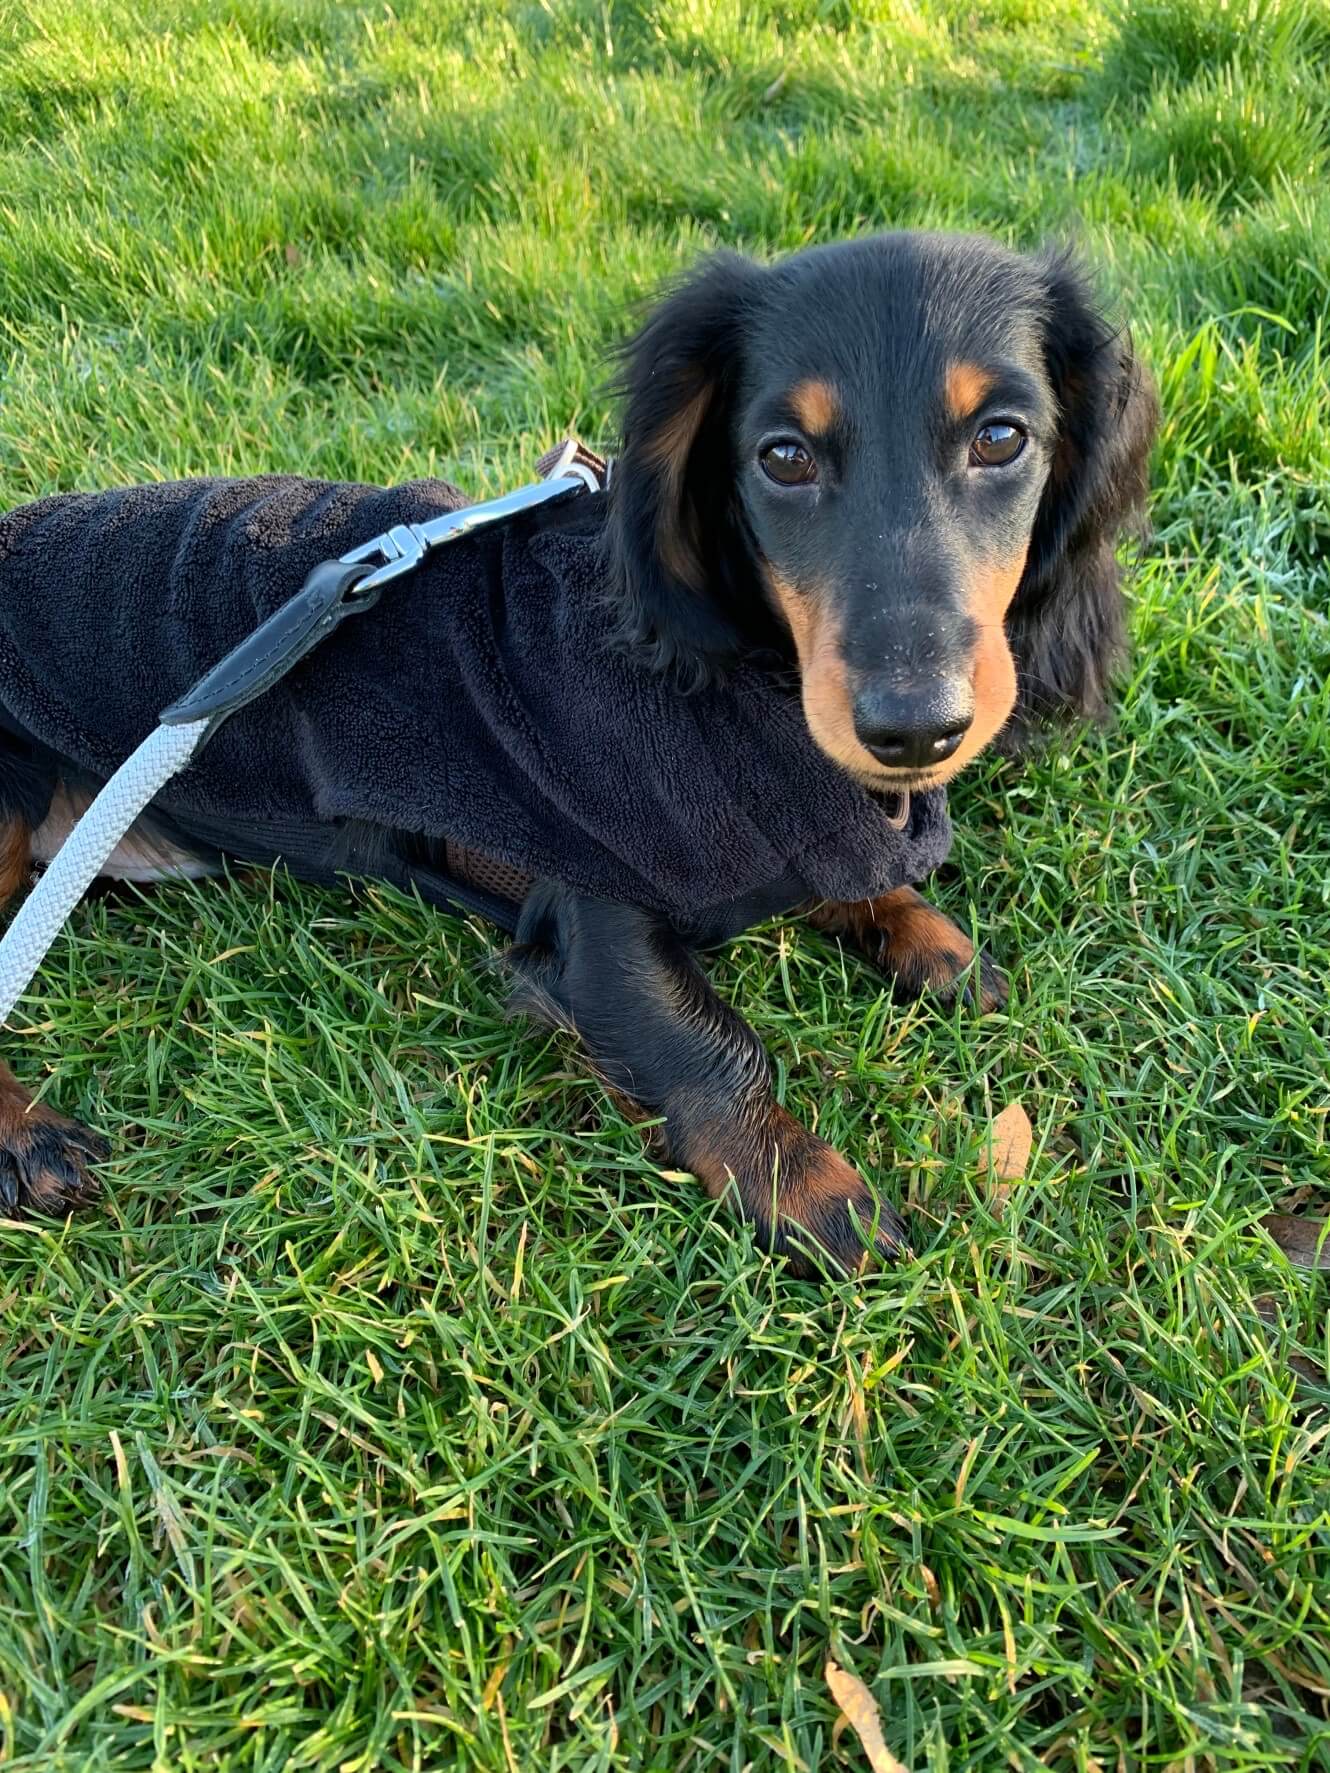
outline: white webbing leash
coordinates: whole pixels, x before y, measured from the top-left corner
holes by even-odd
[[[433,548],[552,499],[599,488],[602,482],[579,459],[575,439],[540,464],[548,477],[495,499],[415,524],[396,526],[336,560],[323,563],[311,572],[300,590],[162,714],[159,725],[118,768],[88,806],[0,939],[0,1022],[8,1018],[76,904],[117,845],[155,796],[191,759],[227,716],[264,693],[348,616],[372,608],[383,585],[414,570]]]
[[[59,931],[113,850],[154,796],[192,757],[212,723],[207,718],[178,725],[160,725],[124,762],[95,797],[13,919],[0,944],[0,1021],[5,1021],[37,971]]]

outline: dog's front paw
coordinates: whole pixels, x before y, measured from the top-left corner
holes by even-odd
[[[4,1102],[0,1107],[0,1213],[13,1217],[34,1213],[61,1217],[92,1202],[101,1190],[88,1166],[109,1156],[108,1141],[47,1106]]]
[[[909,1252],[906,1226],[893,1208],[876,1195],[843,1156],[774,1103],[767,1104],[756,1122],[750,1117],[710,1128],[690,1142],[689,1165],[712,1197],[729,1199],[744,1220],[754,1225],[757,1242],[771,1254],[784,1256],[796,1277],[809,1278],[825,1273],[842,1276],[893,1262]]]
[[[902,1002],[928,995],[949,1006],[959,999],[976,1004],[985,1013],[1005,1005],[1008,989],[1004,976],[983,950],[977,957],[973,944],[962,930],[912,888],[902,887],[875,900],[818,906],[812,913],[813,925],[853,941],[892,985],[893,995]]]
[[[976,1005],[985,1014],[1006,1006],[1009,987],[1005,976],[982,948],[977,955],[971,943],[951,921],[934,913],[954,938],[954,944],[925,949],[889,947],[878,964],[892,981],[893,993],[901,1002],[927,995],[946,1007],[958,1001]]]

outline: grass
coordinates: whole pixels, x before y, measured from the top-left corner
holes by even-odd
[[[962,837],[941,898],[995,947],[1015,985],[1004,1016],[892,1009],[867,971],[799,929],[760,929],[714,968],[776,1055],[789,1104],[887,1184],[913,1215],[918,1259],[863,1288],[791,1283],[682,1183],[658,1176],[563,1042],[502,1023],[484,933],[367,883],[349,897],[275,880],[90,900],[7,1034],[7,1057],[116,1142],[105,1211],[75,1224],[0,1228],[5,1363],[0,1386],[0,1766],[27,1770],[715,1769],[863,1768],[822,1680],[831,1654],[871,1686],[893,1751],[912,1771],[1330,1768],[1330,1397],[1324,1276],[1290,1267],[1260,1224],[1270,1210],[1325,1216],[1330,1035],[1330,342],[1330,9],[1270,0],[697,0],[100,2],[0,3],[0,499],[170,475],[279,469],[389,479],[443,471],[484,493],[521,480],[553,437],[608,435],[604,359],[632,304],[714,242],[768,254],[852,230],[917,223],[987,228],[1016,243],[1078,236],[1111,281],[1166,394],[1154,540],[1136,575],[1136,660],[1117,725],[1019,770],[995,761],[955,795]],[[1036,1159],[1000,1214],[976,1162],[990,1114],[1017,1099],[1036,1123]]]

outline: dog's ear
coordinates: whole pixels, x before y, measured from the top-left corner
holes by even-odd
[[[707,677],[737,645],[733,551],[738,543],[729,424],[732,399],[741,370],[745,318],[763,271],[737,255],[721,252],[675,286],[625,348],[618,390],[623,400],[622,445],[611,480],[606,538],[620,639],[642,651],[657,668],[673,667],[686,682]]]
[[[1149,457],[1159,418],[1158,400],[1150,373],[1136,361],[1129,339],[1106,323],[1083,274],[1069,254],[1055,254],[1038,261],[1045,290],[1044,345],[1047,366],[1059,406],[1058,439],[1022,579],[1007,618],[1007,632],[1017,665],[1019,696],[1011,731],[1016,744],[1044,719],[1063,717],[1101,718],[1107,708],[1112,675],[1125,649],[1125,611],[1115,547],[1123,534],[1143,531]]]

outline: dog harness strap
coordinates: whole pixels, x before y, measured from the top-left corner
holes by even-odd
[[[120,766],[84,812],[0,940],[0,1021],[7,1019],[73,909],[106,860],[158,792],[183,768],[230,714],[269,690],[349,616],[372,608],[383,585],[414,570],[433,548],[539,505],[603,488],[609,480],[610,466],[571,439],[541,460],[542,480],[495,499],[416,524],[399,525],[336,560],[321,563],[310,572],[300,590],[160,715],[160,724]]]

